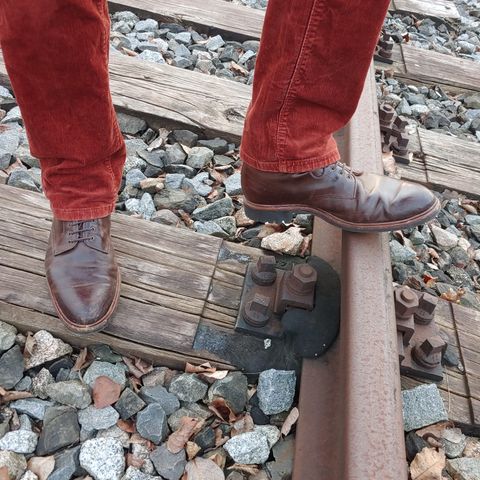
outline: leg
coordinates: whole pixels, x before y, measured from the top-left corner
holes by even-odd
[[[100,329],[105,325],[117,304],[120,288],[120,278],[110,238],[110,214],[114,208],[125,159],[125,146],[118,126],[109,91],[108,62],[109,17],[105,0],[0,0],[0,41],[7,68],[28,134],[31,152],[41,161],[43,189],[51,204],[54,216],[45,265],[48,283],[54,305],[60,317],[68,327],[78,332],[88,332]]]
[[[374,50],[390,0],[270,0],[267,11],[255,73],[252,101],[247,115],[241,149],[243,163],[242,180],[247,213],[255,220],[289,220],[295,213],[304,212],[313,213],[342,228],[357,231],[378,231],[404,227],[426,221],[435,215],[439,206],[434,196],[424,188],[372,174],[359,174],[338,163],[339,154],[332,134],[347,124],[357,107]]]
[[[113,210],[125,158],[124,145],[110,97],[108,75],[109,19],[105,0],[1,0],[0,5],[0,42],[6,65],[28,134],[31,151],[41,162],[44,192],[50,201],[55,217],[62,220],[80,220],[108,216]]]

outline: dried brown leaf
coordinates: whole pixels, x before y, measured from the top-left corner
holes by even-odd
[[[25,341],[25,345],[23,355],[26,359],[31,357],[33,353],[33,352],[36,342],[33,336],[33,332],[27,332],[27,336]]]
[[[223,435],[223,432],[221,428],[217,428],[213,431],[215,431],[215,447],[217,448],[225,444],[229,439],[229,437]]]
[[[137,365],[136,359],[132,359],[126,356],[122,357],[124,362],[127,366],[130,373],[139,379],[144,375],[144,373],[141,368],[140,369]]]
[[[233,470],[243,472],[252,475],[256,475],[259,473],[260,469],[257,467],[252,465],[238,464],[237,463],[227,468],[227,470]]]
[[[0,390],[0,403],[8,403],[16,400],[28,398],[33,397],[32,393],[28,392],[7,391],[2,388]]]
[[[129,466],[131,466],[139,469],[144,465],[145,461],[145,460],[132,454],[133,453],[128,453],[126,459],[128,467]]]
[[[95,380],[92,392],[92,396],[94,403],[95,407],[99,409],[107,407],[112,405],[117,402],[120,396],[122,390],[122,386],[114,381],[108,377],[104,376],[100,376]]]
[[[197,454],[201,451],[201,447],[198,446],[195,442],[189,441],[188,441],[185,448],[188,460],[191,460],[196,457]]]
[[[39,480],[46,480],[53,471],[55,467],[55,460],[54,456],[49,456],[45,457],[33,457],[29,459],[27,464],[29,470],[36,474]]]
[[[134,422],[131,420],[125,420],[119,419],[116,425],[124,432],[133,434],[136,430]]]
[[[219,450],[212,454],[208,456],[208,458],[218,465],[222,470],[224,470],[226,462],[226,454]]]
[[[198,423],[198,419],[185,416],[180,419],[180,427],[174,432],[170,435],[167,441],[167,448],[170,452],[174,454],[178,453],[185,448],[186,443],[187,443],[192,435],[194,430]]]
[[[130,375],[129,378],[129,383],[131,387],[134,392],[137,392],[143,387],[141,379],[138,378],[132,375]]]
[[[79,371],[84,368],[88,362],[87,363],[88,351],[87,347],[86,347],[81,350],[81,351],[77,358],[75,363],[72,369],[72,371]]]
[[[208,407],[217,417],[225,422],[229,423],[233,423],[238,419],[234,413],[223,398],[215,398]]]
[[[445,452],[442,450],[438,451],[435,449],[426,447],[416,455],[410,466],[410,474],[412,480],[443,480],[442,472],[445,466],[446,462]]]
[[[299,417],[299,411],[297,407],[294,407],[290,412],[284,422],[281,428],[281,433],[283,436],[287,436],[290,432],[292,427],[297,421]]]
[[[192,460],[188,462],[185,468],[186,480],[225,480],[225,476],[223,472],[218,465],[211,460],[199,457]]]
[[[196,366],[187,362],[186,361],[185,372],[188,373],[212,373],[216,372],[217,368],[210,366],[212,365],[208,362],[204,363],[200,365]]]
[[[4,467],[0,467],[0,480],[10,480],[10,476],[8,472],[8,470],[6,466],[2,466]]]
[[[147,362],[146,361],[139,358],[135,357],[134,361],[137,368],[140,371],[145,375],[149,373],[153,370],[153,366],[151,363]]]

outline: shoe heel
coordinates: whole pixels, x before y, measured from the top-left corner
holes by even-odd
[[[245,213],[247,217],[254,221],[258,222],[267,223],[265,222],[274,223],[291,223],[296,213],[290,211],[284,210],[260,210],[244,205]]]

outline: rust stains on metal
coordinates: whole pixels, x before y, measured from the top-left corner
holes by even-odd
[[[293,480],[407,480],[407,475],[400,390],[400,380],[397,347],[398,338],[396,330],[387,235],[343,233],[317,219],[314,237],[314,253],[335,265],[341,265],[342,301],[340,335],[333,347],[320,359],[305,361],[303,366],[299,409],[301,413],[298,425]],[[361,101],[351,122],[337,137],[343,158],[353,168],[381,172],[381,151],[373,69],[367,78]]]

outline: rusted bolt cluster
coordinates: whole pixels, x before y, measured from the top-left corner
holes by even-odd
[[[396,315],[398,319],[409,319],[415,312],[419,305],[419,300],[417,295],[410,288],[406,287],[401,287],[394,290],[395,309]]]
[[[434,316],[434,312],[436,307],[438,303],[438,298],[432,295],[427,293],[423,293],[420,297],[419,302],[419,308],[415,311],[414,316],[415,323],[423,325],[427,325],[432,322]]]
[[[252,272],[252,277],[255,283],[259,285],[266,286],[272,285],[275,281],[277,276],[275,265],[276,266],[275,256],[261,256],[258,260],[256,265]]]
[[[443,353],[446,347],[444,340],[440,336],[436,335],[426,339],[422,342],[415,345],[412,351],[412,355],[415,361],[424,368],[432,369],[440,365],[441,363]]]
[[[376,50],[376,54],[382,57],[390,59],[392,56],[394,43],[391,39],[391,35],[384,33],[380,38],[377,44]]]
[[[271,314],[270,305],[270,298],[267,296],[259,293],[255,293],[253,299],[246,304],[244,309],[244,313],[245,321],[250,325],[256,327],[260,327],[265,326],[268,322],[270,318]]]
[[[292,293],[300,295],[309,295],[314,292],[317,279],[317,273],[314,268],[307,264],[298,264],[293,267],[292,274],[288,276],[287,281],[287,287]]]
[[[379,106],[379,115],[382,140],[382,148],[383,152],[393,151],[396,159],[400,161],[404,158],[404,163],[409,163],[408,152],[409,139],[404,130],[407,125],[407,122],[401,119],[396,113],[394,108],[391,105],[384,103]]]

